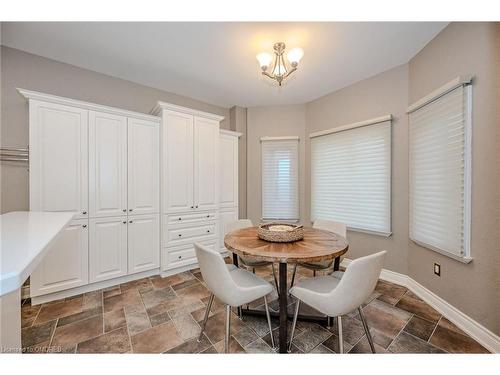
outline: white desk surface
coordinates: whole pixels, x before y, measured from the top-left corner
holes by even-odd
[[[67,212],[44,212],[25,211],[21,212],[12,212],[0,215],[0,296],[7,294],[21,287],[22,285],[40,262],[49,246],[68,224],[72,219],[75,213]]]

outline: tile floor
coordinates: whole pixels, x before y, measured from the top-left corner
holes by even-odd
[[[22,306],[22,342],[26,353],[223,353],[224,323],[224,307],[218,300],[214,302],[203,339],[198,344],[197,339],[209,295],[200,272],[196,269],[166,278],[156,276],[126,283],[113,287],[32,307],[28,299]],[[366,303],[364,309],[375,343],[377,353],[487,353],[486,349],[476,342],[448,320],[405,288],[380,280],[375,291]],[[242,321],[234,315],[232,321],[231,353],[272,353],[269,329],[265,319],[244,316]],[[299,322],[293,346],[293,353],[334,353],[338,351],[338,341],[335,328],[328,329],[317,324]],[[369,353],[369,346],[357,313],[353,312],[343,317],[344,349],[350,353]],[[261,269],[256,272],[272,282],[271,269]],[[299,269],[298,280],[312,276],[308,270]],[[277,321],[273,321],[273,335],[277,341],[278,332]],[[269,306],[275,310],[278,304],[275,293]],[[310,307],[304,305],[300,313],[315,313]],[[263,300],[250,304],[254,308],[262,308]],[[290,308],[292,312],[294,301],[290,300]]]

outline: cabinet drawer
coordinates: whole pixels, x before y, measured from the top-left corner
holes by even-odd
[[[167,234],[166,238],[169,246],[177,243],[181,243],[187,241],[192,242],[196,242],[193,240],[203,240],[207,237],[211,236],[215,236],[216,232],[216,223],[211,223],[209,224],[192,227],[172,228],[167,230]]]
[[[182,246],[164,248],[163,251],[162,258],[164,261],[162,268],[163,270],[168,269],[176,268],[184,266],[195,263],[197,263],[196,255],[193,244],[180,245]],[[211,241],[207,242],[200,242],[205,246],[211,249],[216,250],[216,241]]]
[[[199,213],[201,212],[189,213],[183,213],[175,215],[168,215],[165,222],[169,225],[181,224],[194,223],[202,223],[212,221],[217,219],[217,211],[211,211],[209,212],[205,212]]]

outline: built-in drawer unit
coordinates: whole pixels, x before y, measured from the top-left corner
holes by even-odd
[[[162,271],[166,270],[176,268],[193,264],[198,262],[197,261],[193,243],[173,247],[163,248],[162,251]],[[216,250],[216,239],[211,241],[201,241],[200,243],[205,246],[211,249]]]
[[[208,223],[204,225],[200,225],[194,226],[168,228],[165,236],[168,246],[176,245],[187,242],[192,243],[198,241],[202,241],[210,238],[215,236],[217,232],[217,223]]]
[[[165,218],[165,222],[168,226],[179,224],[198,223],[202,224],[206,222],[216,220],[218,216],[216,211],[208,211],[206,212],[184,213],[167,215]]]

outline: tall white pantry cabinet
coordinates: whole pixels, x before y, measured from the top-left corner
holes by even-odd
[[[29,100],[30,196],[30,211],[67,211],[76,213],[74,219],[51,248],[47,255],[31,276],[30,292],[34,304],[114,284],[158,272],[160,264],[159,249],[159,118],[152,116],[50,95],[24,90],[18,91]]]

